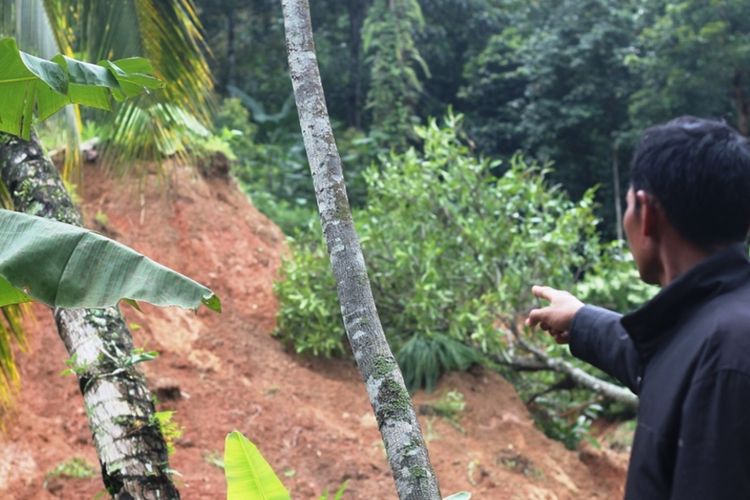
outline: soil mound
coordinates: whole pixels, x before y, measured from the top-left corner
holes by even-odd
[[[161,352],[159,359],[142,365],[162,410],[176,410],[175,419],[184,429],[171,461],[183,499],[225,498],[223,471],[219,466],[225,434],[237,428],[257,444],[296,499],[312,499],[348,480],[346,499],[394,499],[394,488],[374,418],[356,369],[349,361],[306,359],[285,351],[272,336],[277,305],[271,288],[285,250],[283,234],[224,176],[203,177],[191,170],[176,167],[168,180],[152,175],[140,181],[114,179],[95,167],[86,169],[82,206],[88,225],[211,287],[223,299],[223,314],[154,308],[144,304],[142,313],[123,306],[137,345]],[[444,495],[466,489],[478,499],[549,499],[616,498],[622,496],[626,458],[588,449],[585,453],[569,451],[537,430],[511,385],[496,374],[480,371],[445,377],[434,394],[416,394],[416,405],[428,405],[452,389],[464,395],[465,407],[454,423],[427,410],[420,418]],[[51,471],[77,456],[94,465],[97,461],[75,378],[60,376],[67,358],[47,309],[35,305],[37,320],[30,328],[29,349],[18,355],[23,387],[13,411],[5,417],[6,432],[0,436],[0,497],[13,499],[90,498],[104,490],[97,470],[92,478],[67,478]]]

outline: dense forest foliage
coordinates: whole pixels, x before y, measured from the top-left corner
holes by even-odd
[[[640,282],[621,242],[620,215],[633,145],[644,128],[686,114],[722,118],[747,135],[750,109],[750,29],[745,2],[566,0],[539,2],[468,0],[328,0],[311,4],[317,54],[348,187],[385,330],[410,387],[431,387],[442,373],[483,363],[504,371],[531,405],[544,430],[573,447],[595,415],[629,417],[633,409],[600,397],[572,381],[570,374],[525,366],[530,351],[516,340],[518,319],[533,305],[528,286],[539,281],[575,290],[583,299],[621,310],[632,309],[655,292]],[[234,158],[234,173],[255,203],[293,237],[294,256],[284,266],[285,279],[276,288],[281,301],[278,335],[298,352],[319,355],[347,355],[343,327],[337,313],[335,289],[315,220],[314,201],[287,73],[280,6],[274,1],[198,1],[217,78],[218,109],[212,146]],[[567,352],[542,336],[533,340],[551,356],[583,369]]]
[[[444,116],[449,109],[466,115],[461,134],[474,153],[506,161],[520,151],[528,158],[553,165],[551,176],[576,200],[595,185],[601,234],[609,238],[617,236],[613,178],[625,183],[632,144],[644,127],[684,114],[723,118],[747,135],[750,110],[750,26],[746,1],[555,0],[551,2],[523,2],[515,0],[396,0],[389,2],[361,0],[324,0],[311,4],[318,54],[329,111],[335,120],[353,203],[362,204],[365,191],[358,178],[381,151],[417,146],[423,141],[413,133],[413,125]],[[239,172],[254,178],[255,191],[269,192],[294,206],[311,201],[291,97],[291,87],[286,72],[282,21],[278,1],[198,1],[212,54],[219,95],[237,97],[249,109],[253,140],[264,152],[240,153]]]

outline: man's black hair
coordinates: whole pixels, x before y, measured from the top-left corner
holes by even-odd
[[[684,238],[704,249],[746,240],[750,224],[750,146],[747,139],[723,122],[686,116],[646,130],[634,154],[631,166],[631,186],[634,191],[643,190],[655,197],[663,209],[668,220]]]

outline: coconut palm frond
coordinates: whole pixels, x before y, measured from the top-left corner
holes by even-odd
[[[173,0],[169,1],[149,0],[136,0],[139,26],[145,54],[153,63],[157,73],[167,84],[164,91],[168,102],[178,104],[195,116],[207,122],[210,118],[207,99],[213,87],[213,80],[205,55],[207,50],[202,33],[202,27],[191,0]]]
[[[104,153],[104,163],[120,174],[132,169],[128,161],[123,163],[122,159],[136,157],[150,159],[170,157],[186,160],[190,151],[189,144],[197,139],[209,136],[211,132],[188,110],[174,104],[153,102],[147,97],[132,102],[124,103],[120,108],[115,119],[107,128],[107,136],[110,142]]]
[[[61,53],[70,57],[74,55],[72,43],[75,38],[73,26],[70,23],[70,19],[67,13],[70,7],[70,2],[62,0],[37,0],[33,3],[41,4],[46,14],[46,18],[51,29],[51,33],[55,41],[57,50]]]
[[[13,393],[17,388],[19,379],[12,344],[16,344],[23,349],[26,345],[25,334],[22,323],[22,318],[28,311],[28,304],[9,305],[0,309],[0,409],[7,408],[11,402]]]
[[[19,38],[26,51],[49,57],[58,52],[71,56],[74,52],[90,62],[136,56],[145,57],[152,61],[157,76],[166,82],[165,88],[154,93],[151,99],[139,99],[136,105],[145,107],[143,116],[160,112],[159,108],[152,109],[155,102],[168,103],[180,107],[203,124],[210,123],[210,95],[214,84],[206,58],[208,51],[193,0],[0,0],[0,30]],[[175,128],[174,121],[166,118],[147,125],[144,120],[134,120],[133,104],[117,107],[118,118],[112,150],[108,157],[121,165],[131,164],[133,159],[162,160],[165,156],[165,136],[184,144],[191,138],[174,139],[180,134],[180,127]],[[73,109],[60,114],[60,127],[67,131],[64,176],[69,182],[80,183],[79,151],[81,123],[80,111]],[[124,146],[122,139],[138,138],[139,147]],[[126,130],[121,127],[142,127]],[[178,143],[177,151],[185,150]],[[155,128],[157,133],[146,134]],[[174,127],[165,130],[158,127]]]
[[[119,107],[108,141],[110,151],[105,154],[105,160],[114,163],[120,171],[134,159],[159,160],[174,154],[179,155],[187,150],[186,145],[191,139],[192,121],[205,128],[210,121],[210,108],[209,97],[213,87],[213,81],[206,58],[208,50],[203,38],[202,29],[192,0],[124,0],[118,1],[78,0],[73,13],[83,26],[80,35],[80,45],[90,59],[129,57],[137,55],[147,57],[154,66],[156,75],[167,84],[150,98],[145,97]],[[176,120],[178,107],[183,109],[180,113],[190,117],[188,127]],[[146,117],[155,118],[151,122]]]
[[[12,345],[16,344],[23,349],[26,344],[26,334],[21,321],[24,314],[28,312],[28,304],[16,304],[0,308],[0,417],[2,414],[2,410],[8,407],[12,400],[13,392],[17,389],[19,378]],[[0,180],[0,208],[13,209],[12,199],[4,183]]]

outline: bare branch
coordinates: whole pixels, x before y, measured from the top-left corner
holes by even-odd
[[[638,407],[638,397],[626,388],[611,383],[600,379],[569,363],[562,359],[550,357],[542,350],[528,343],[519,336],[515,339],[521,347],[528,352],[533,354],[539,361],[550,369],[567,375],[578,385],[589,389],[608,398],[633,407]]]

